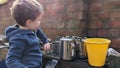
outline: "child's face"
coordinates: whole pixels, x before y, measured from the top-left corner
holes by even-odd
[[[31,21],[33,20],[29,20],[29,22],[27,24],[27,28],[30,30],[36,31],[39,27],[40,25],[43,14],[41,14],[35,19],[37,20]]]

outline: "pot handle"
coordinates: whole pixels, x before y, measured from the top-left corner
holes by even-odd
[[[75,53],[75,44],[73,43],[71,43],[71,56],[74,57]]]

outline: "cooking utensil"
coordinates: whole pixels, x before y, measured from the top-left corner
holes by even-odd
[[[60,38],[60,56],[59,54],[60,59],[67,60],[71,60],[75,58],[76,54],[75,50],[75,46],[74,42],[72,38],[64,37],[62,38]]]

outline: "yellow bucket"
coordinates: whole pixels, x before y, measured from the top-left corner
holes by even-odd
[[[111,41],[109,39],[101,38],[87,38],[84,42],[84,43],[86,47],[88,57],[88,61],[90,65],[98,67],[103,66],[104,66],[106,58],[108,47]]]

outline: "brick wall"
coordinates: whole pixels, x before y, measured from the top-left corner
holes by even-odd
[[[55,39],[57,35],[58,36],[74,35],[81,36],[86,35],[86,25],[87,23],[83,21],[81,21],[79,20],[85,19],[86,9],[85,11],[86,7],[86,4],[82,1],[84,0],[37,0],[43,5],[45,13],[43,17],[41,27],[47,35],[50,38]],[[9,9],[12,4],[12,2],[15,0],[12,0],[7,3],[7,4],[0,6],[0,14],[1,12],[0,19],[0,25],[3,27],[0,27],[1,30],[0,33],[3,33],[4,29],[9,25],[14,24],[15,22],[11,16],[10,17],[10,13]]]
[[[51,1],[47,0],[48,1],[39,0],[43,5],[44,6],[45,14],[42,21],[42,26],[41,26],[45,32],[48,36],[49,37],[54,39],[55,38],[57,37],[55,36],[63,36],[70,35],[85,36],[86,34],[86,24],[88,24],[84,21],[80,21],[87,18],[83,16],[86,16],[86,12],[88,12],[86,10],[87,6],[86,8],[86,3],[82,0],[49,0]]]
[[[120,47],[120,1],[118,0],[91,0],[90,9],[89,8],[90,13],[89,11],[90,16],[89,14],[90,22],[87,24],[89,25],[88,28],[88,36],[91,37],[103,37],[108,38],[112,40],[111,47]]]
[[[97,37],[102,37],[107,38],[112,40],[111,46],[114,47],[120,47],[120,23],[119,25],[120,19],[120,1],[118,0],[37,0],[43,5],[45,13],[43,17],[41,27],[45,33],[46,33],[48,37],[54,40],[57,36],[75,35],[80,36]],[[12,4],[12,2],[15,0],[9,0],[9,1],[7,4],[3,5],[0,6],[0,34],[3,34],[6,27],[15,23],[14,19],[10,16],[10,12],[9,9]]]
[[[9,9],[11,5],[13,0],[10,0],[9,2],[3,5],[0,5],[0,34],[4,34],[4,29],[8,26],[14,23],[15,22],[11,16],[10,11]]]

